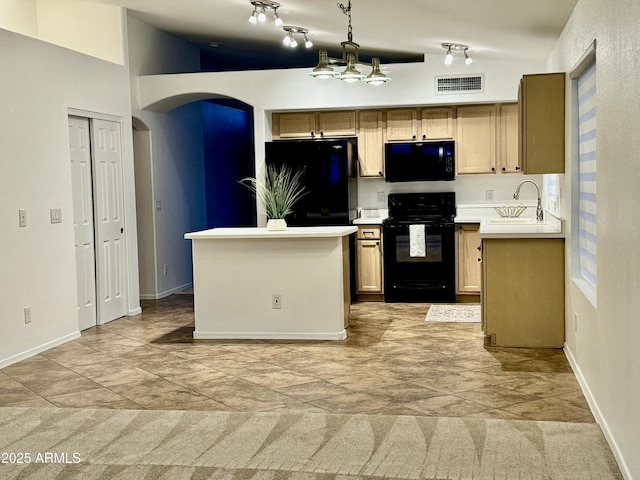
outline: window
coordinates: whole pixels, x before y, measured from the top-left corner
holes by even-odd
[[[574,280],[595,306],[597,283],[597,168],[596,131],[597,106],[596,85],[596,63],[594,57],[575,77],[575,84],[577,91],[577,116],[576,120],[577,133],[574,137],[577,143],[577,166],[574,170],[574,201],[573,209],[574,219]]]

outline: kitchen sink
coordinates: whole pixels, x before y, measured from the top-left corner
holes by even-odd
[[[487,224],[502,225],[547,225],[547,222],[538,222],[533,218],[521,218],[515,217],[517,218],[495,218],[487,219],[486,222]]]

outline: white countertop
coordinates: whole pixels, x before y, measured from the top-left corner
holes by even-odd
[[[357,227],[349,226],[320,226],[316,227],[288,227],[283,231],[270,231],[265,228],[253,227],[221,228],[217,228],[196,232],[186,233],[183,238],[194,240],[239,239],[253,239],[257,238],[272,239],[313,238],[342,237],[357,232]]]
[[[523,212],[522,217],[529,217],[533,218],[535,216],[536,202],[528,201],[521,202],[507,201],[507,202],[479,203],[457,204],[456,211],[455,223],[482,223],[482,221],[488,218],[500,218],[499,214],[495,211],[495,207],[498,207],[506,205],[522,205],[528,208]]]
[[[388,209],[384,208],[379,209],[364,209],[359,212],[359,217],[351,222],[355,225],[381,225],[384,219],[388,217]]]
[[[544,223],[537,223],[535,219],[531,219],[531,223],[521,224],[503,224],[491,223],[491,219],[486,218],[481,221],[479,233],[480,237],[489,239],[494,238],[564,238],[564,221],[545,211],[545,219]]]

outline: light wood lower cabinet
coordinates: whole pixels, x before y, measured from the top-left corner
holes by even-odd
[[[484,333],[490,337],[492,346],[514,347],[562,348],[564,344],[564,239],[543,239],[520,238],[516,239],[482,239],[483,279],[481,300],[482,304],[482,318]]]
[[[479,295],[481,291],[481,242],[479,234],[479,224],[463,224],[457,226],[456,245],[456,251],[457,259],[456,263],[457,269],[456,294],[463,295]]]
[[[356,257],[357,265],[357,294],[375,294],[379,295],[383,294],[382,245],[381,230],[381,226],[360,226],[357,235]]]

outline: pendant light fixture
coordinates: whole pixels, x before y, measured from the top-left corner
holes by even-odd
[[[372,85],[378,85],[389,82],[392,79],[380,71],[380,61],[378,57],[373,57],[371,63],[364,62],[359,59],[359,51],[360,45],[353,41],[352,23],[351,14],[351,0],[349,1],[346,7],[341,3],[337,3],[338,8],[348,17],[348,37],[346,41],[341,42],[342,54],[342,58],[337,58],[329,57],[326,49],[319,50],[319,63],[308,75],[319,79],[337,78],[348,83],[354,83],[360,81]],[[362,73],[358,69],[359,66],[367,66],[372,67],[372,71],[368,76]],[[345,71],[339,73],[335,72],[331,64],[346,65]]]
[[[466,65],[472,64],[473,60],[468,54],[469,45],[453,43],[442,43],[441,45],[446,51],[444,62],[447,65],[451,65],[454,59],[453,52],[463,52],[464,59]]]

